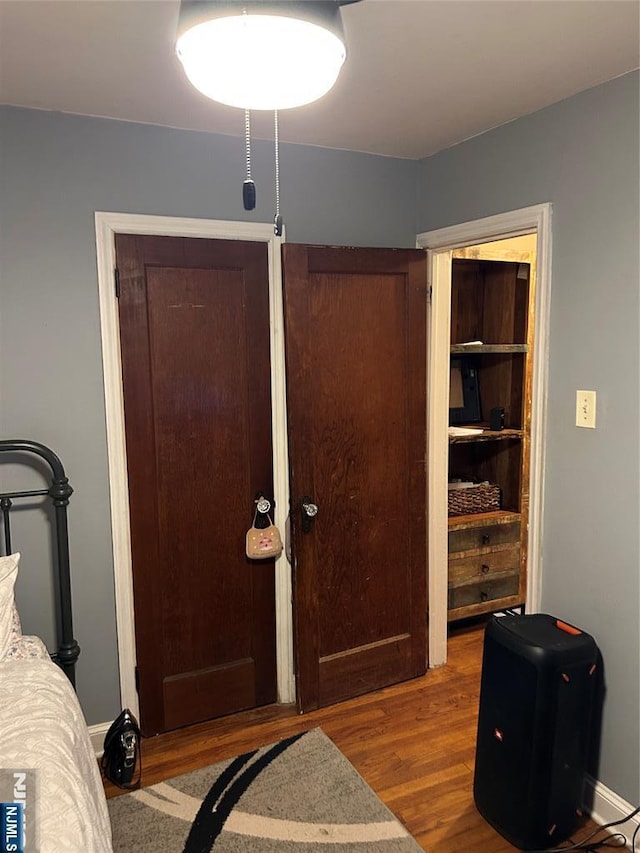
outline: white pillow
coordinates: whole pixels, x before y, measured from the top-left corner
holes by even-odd
[[[5,557],[0,557],[0,659],[3,658],[9,646],[14,630],[14,613],[15,609],[14,596],[14,586],[18,571],[20,554],[16,553]]]

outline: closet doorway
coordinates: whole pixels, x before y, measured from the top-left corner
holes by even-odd
[[[123,394],[123,372],[120,341],[119,301],[116,297],[117,281],[114,277],[116,266],[116,238],[121,234],[187,238],[195,243],[201,240],[244,241],[261,244],[267,252],[270,351],[273,491],[276,503],[274,520],[283,531],[288,509],[288,462],[286,436],[284,373],[284,337],[282,313],[280,247],[283,238],[275,237],[272,223],[234,222],[108,212],[95,212],[99,300],[106,418],[108,464],[116,610],[117,645],[120,686],[120,706],[129,708],[140,718],[136,671],[136,623],[134,603],[128,467]],[[291,597],[291,575],[287,561],[282,556],[275,564],[275,631],[277,700],[282,703],[295,702]]]
[[[461,256],[475,255],[480,244],[509,240],[527,235],[535,235],[535,330],[533,376],[531,386],[530,492],[527,539],[528,564],[526,600],[528,613],[539,609],[542,568],[542,537],[549,319],[551,280],[551,203],[545,203],[418,234],[417,245],[427,250],[431,302],[429,316],[428,407],[429,415],[428,466],[430,473],[428,484],[429,600],[429,632],[430,666],[444,664],[447,658],[448,538],[447,495],[448,471],[449,380],[452,260],[456,253]]]
[[[277,700],[282,703],[296,701],[306,710],[423,673],[427,663],[426,622],[425,462],[426,428],[426,267],[424,253],[413,250],[343,249],[286,246],[292,253],[287,266],[287,311],[282,298],[280,246],[271,226],[98,213],[96,221],[110,477],[116,601],[122,704],[140,713],[135,681],[136,645],[131,559],[130,520],[118,303],[114,296],[115,243],[120,234],[242,239],[267,244],[269,279],[270,350],[273,421],[273,467],[276,520],[283,531],[290,503],[292,512],[293,568],[282,555],[275,564]],[[319,502],[319,513],[313,534],[306,533],[301,524],[300,501],[310,494]],[[283,318],[286,312],[288,341],[296,341],[285,371]],[[341,423],[351,423],[352,433],[340,441]],[[289,428],[286,417],[285,374],[289,383]],[[314,415],[310,428],[298,428],[310,410]],[[357,335],[350,332],[349,318],[356,318]],[[295,253],[311,262],[297,265]],[[379,300],[387,307],[379,318]],[[334,620],[338,604],[342,618]],[[294,632],[297,658],[294,667]],[[293,492],[289,502],[289,476]],[[294,668],[299,689],[294,688]]]

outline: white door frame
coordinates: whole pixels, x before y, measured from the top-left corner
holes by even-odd
[[[103,363],[115,594],[121,707],[128,707],[139,717],[138,696],[135,685],[136,654],[130,524],[118,307],[114,289],[115,235],[121,233],[215,239],[235,239],[267,243],[268,250],[274,491],[276,524],[284,531],[289,504],[282,288],[281,245],[284,238],[275,237],[272,224],[238,222],[103,212],[96,212],[95,219],[99,297]],[[276,562],[276,644],[278,700],[283,703],[295,702],[291,571],[285,556],[281,555]]]
[[[551,203],[546,203],[419,234],[416,245],[428,251],[428,283],[431,289],[431,301],[428,326],[428,442],[427,455],[428,485],[429,651],[429,666],[438,666],[447,661],[447,514],[448,382],[442,378],[448,376],[452,251],[457,248],[533,233],[537,234],[537,275],[535,301],[534,355],[532,395],[530,504],[528,546],[527,611],[537,611],[540,604],[542,565],[542,540],[549,324],[551,281]]]

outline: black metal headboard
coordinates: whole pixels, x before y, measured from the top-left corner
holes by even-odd
[[[55,511],[55,541],[57,561],[54,570],[57,576],[59,616],[59,627],[61,639],[56,653],[51,654],[52,659],[61,667],[75,688],[75,665],[80,653],[80,648],[73,636],[73,628],[67,516],[67,507],[73,490],[65,474],[65,470],[58,456],[48,447],[32,441],[20,439],[0,440],[0,452],[20,453],[24,452],[36,454],[46,461],[51,469],[52,477],[50,489],[19,491],[0,494],[0,509],[4,525],[4,554],[13,553],[11,537],[10,514],[14,500],[39,496],[49,496],[52,500]]]

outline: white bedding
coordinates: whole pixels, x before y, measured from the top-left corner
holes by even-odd
[[[40,853],[112,853],[111,832],[102,783],[83,715],[71,684],[61,670],[49,660],[35,657],[33,648],[22,658],[18,649],[0,661],[0,768],[16,770],[36,768],[38,785],[37,814]]]

